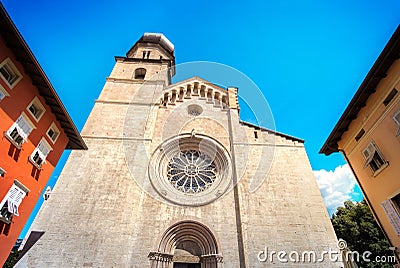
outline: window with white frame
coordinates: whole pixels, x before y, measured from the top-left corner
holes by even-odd
[[[7,84],[11,89],[22,79],[22,76],[10,58],[6,58],[0,65],[0,75],[2,78]]]
[[[381,169],[387,162],[384,158],[376,145],[372,140],[368,145],[362,152],[362,153],[366,160],[364,167],[365,167],[369,166],[374,173]]]
[[[18,147],[22,146],[23,143],[26,142],[28,137],[31,132],[35,127],[33,124],[23,112],[21,115],[10,128],[6,133],[6,137],[8,137],[12,143]]]
[[[382,202],[381,205],[392,226],[396,232],[399,237],[400,235],[400,194],[399,194],[394,197],[390,199],[388,199]]]
[[[29,158],[32,163],[38,168],[42,168],[41,167],[45,162],[46,159],[48,155],[52,149],[50,145],[42,137],[42,139],[37,146]]]
[[[9,96],[8,92],[6,91],[2,85],[0,85],[0,101],[2,100],[7,96]]]
[[[11,223],[12,217],[15,216],[19,216],[19,207],[22,201],[26,195],[29,191],[30,190],[16,180],[15,180],[13,185],[11,187],[8,192],[3,199],[0,204],[0,220],[8,224]]]
[[[57,127],[54,122],[53,122],[49,128],[46,133],[47,135],[53,143],[53,145],[56,141],[60,133],[59,129]]]
[[[27,108],[30,113],[34,118],[37,122],[38,122],[43,115],[45,111],[45,109],[41,102],[40,101],[37,97],[35,97],[28,106]]]
[[[393,119],[394,121],[397,125],[398,129],[396,135],[397,136],[399,136],[400,134],[400,109],[394,114]]]

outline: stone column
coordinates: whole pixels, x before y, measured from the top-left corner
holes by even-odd
[[[211,254],[209,255],[202,255],[201,258],[202,268],[223,268],[223,257],[217,254]]]
[[[172,266],[172,261],[173,255],[165,253],[157,252],[150,252],[148,256],[148,257],[150,261],[150,267],[153,268],[171,268]]]

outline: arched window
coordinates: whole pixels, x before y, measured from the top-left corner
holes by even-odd
[[[139,79],[143,80],[145,77],[146,73],[146,69],[142,68],[137,68],[135,71],[135,79]]]

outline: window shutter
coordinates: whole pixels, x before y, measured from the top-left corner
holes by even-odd
[[[12,126],[8,131],[8,135],[11,135],[12,131],[16,128],[18,133],[24,140],[25,141],[27,141],[27,137],[28,137],[32,130],[32,126],[27,122],[26,121],[22,115],[21,115]]]
[[[18,185],[13,184],[9,191],[7,202],[8,202],[8,211],[13,214],[17,216],[19,215],[18,210],[18,208],[21,203],[23,199],[26,195],[25,191],[24,191],[17,186]]]
[[[368,166],[372,160],[376,151],[376,148],[373,142],[370,142],[367,147],[363,150],[363,154],[366,159],[366,161],[364,167],[364,168]]]
[[[396,136],[399,136],[400,134],[400,109],[393,117],[393,119],[397,125],[398,126],[398,130],[397,131]]]
[[[376,147],[374,143],[372,141],[367,147],[370,153],[373,154],[375,153]]]
[[[370,155],[370,151],[369,153],[368,148],[367,148],[362,151],[364,152],[362,152],[365,158],[368,159]]]
[[[372,142],[370,143],[369,143],[367,147],[363,150],[363,154],[364,156],[367,160],[372,156],[374,155],[376,148]]]
[[[25,120],[24,121],[23,116],[20,116],[16,121],[15,123],[19,126],[23,125],[23,123]]]
[[[17,120],[16,123],[22,132],[21,136],[26,140],[30,133],[31,133],[32,129],[32,128],[29,124],[23,117],[24,116],[20,116]]]
[[[400,217],[394,205],[391,200],[386,200],[381,203],[381,204],[389,220],[392,225],[398,236],[400,236]]]
[[[399,127],[400,125],[400,109],[393,117],[393,119]]]
[[[45,158],[46,158],[50,151],[50,147],[49,149],[48,146],[42,141],[41,140],[39,144],[38,145],[38,150],[40,155],[41,153],[44,157]]]
[[[17,127],[16,123],[14,123],[7,132],[7,133],[10,137],[12,132],[13,132],[14,128],[17,128],[17,132],[18,131],[18,127]]]

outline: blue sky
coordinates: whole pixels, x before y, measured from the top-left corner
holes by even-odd
[[[306,140],[305,146],[325,200],[333,203],[327,207],[331,213],[344,197],[360,200],[359,191],[349,173],[342,156],[338,153],[328,157],[317,153],[352,97],[400,21],[400,1],[352,1],[249,1],[242,3],[231,1],[95,1],[26,1],[5,0],[3,4],[46,73],[77,126],[81,129],[115,62],[114,55],[123,56],[144,32],[162,32],[175,44],[176,64],[194,61],[209,61],[222,63],[233,67],[244,73],[260,88],[268,102],[273,114],[277,130]],[[51,185],[55,182],[66,159],[64,154],[51,179]]]

